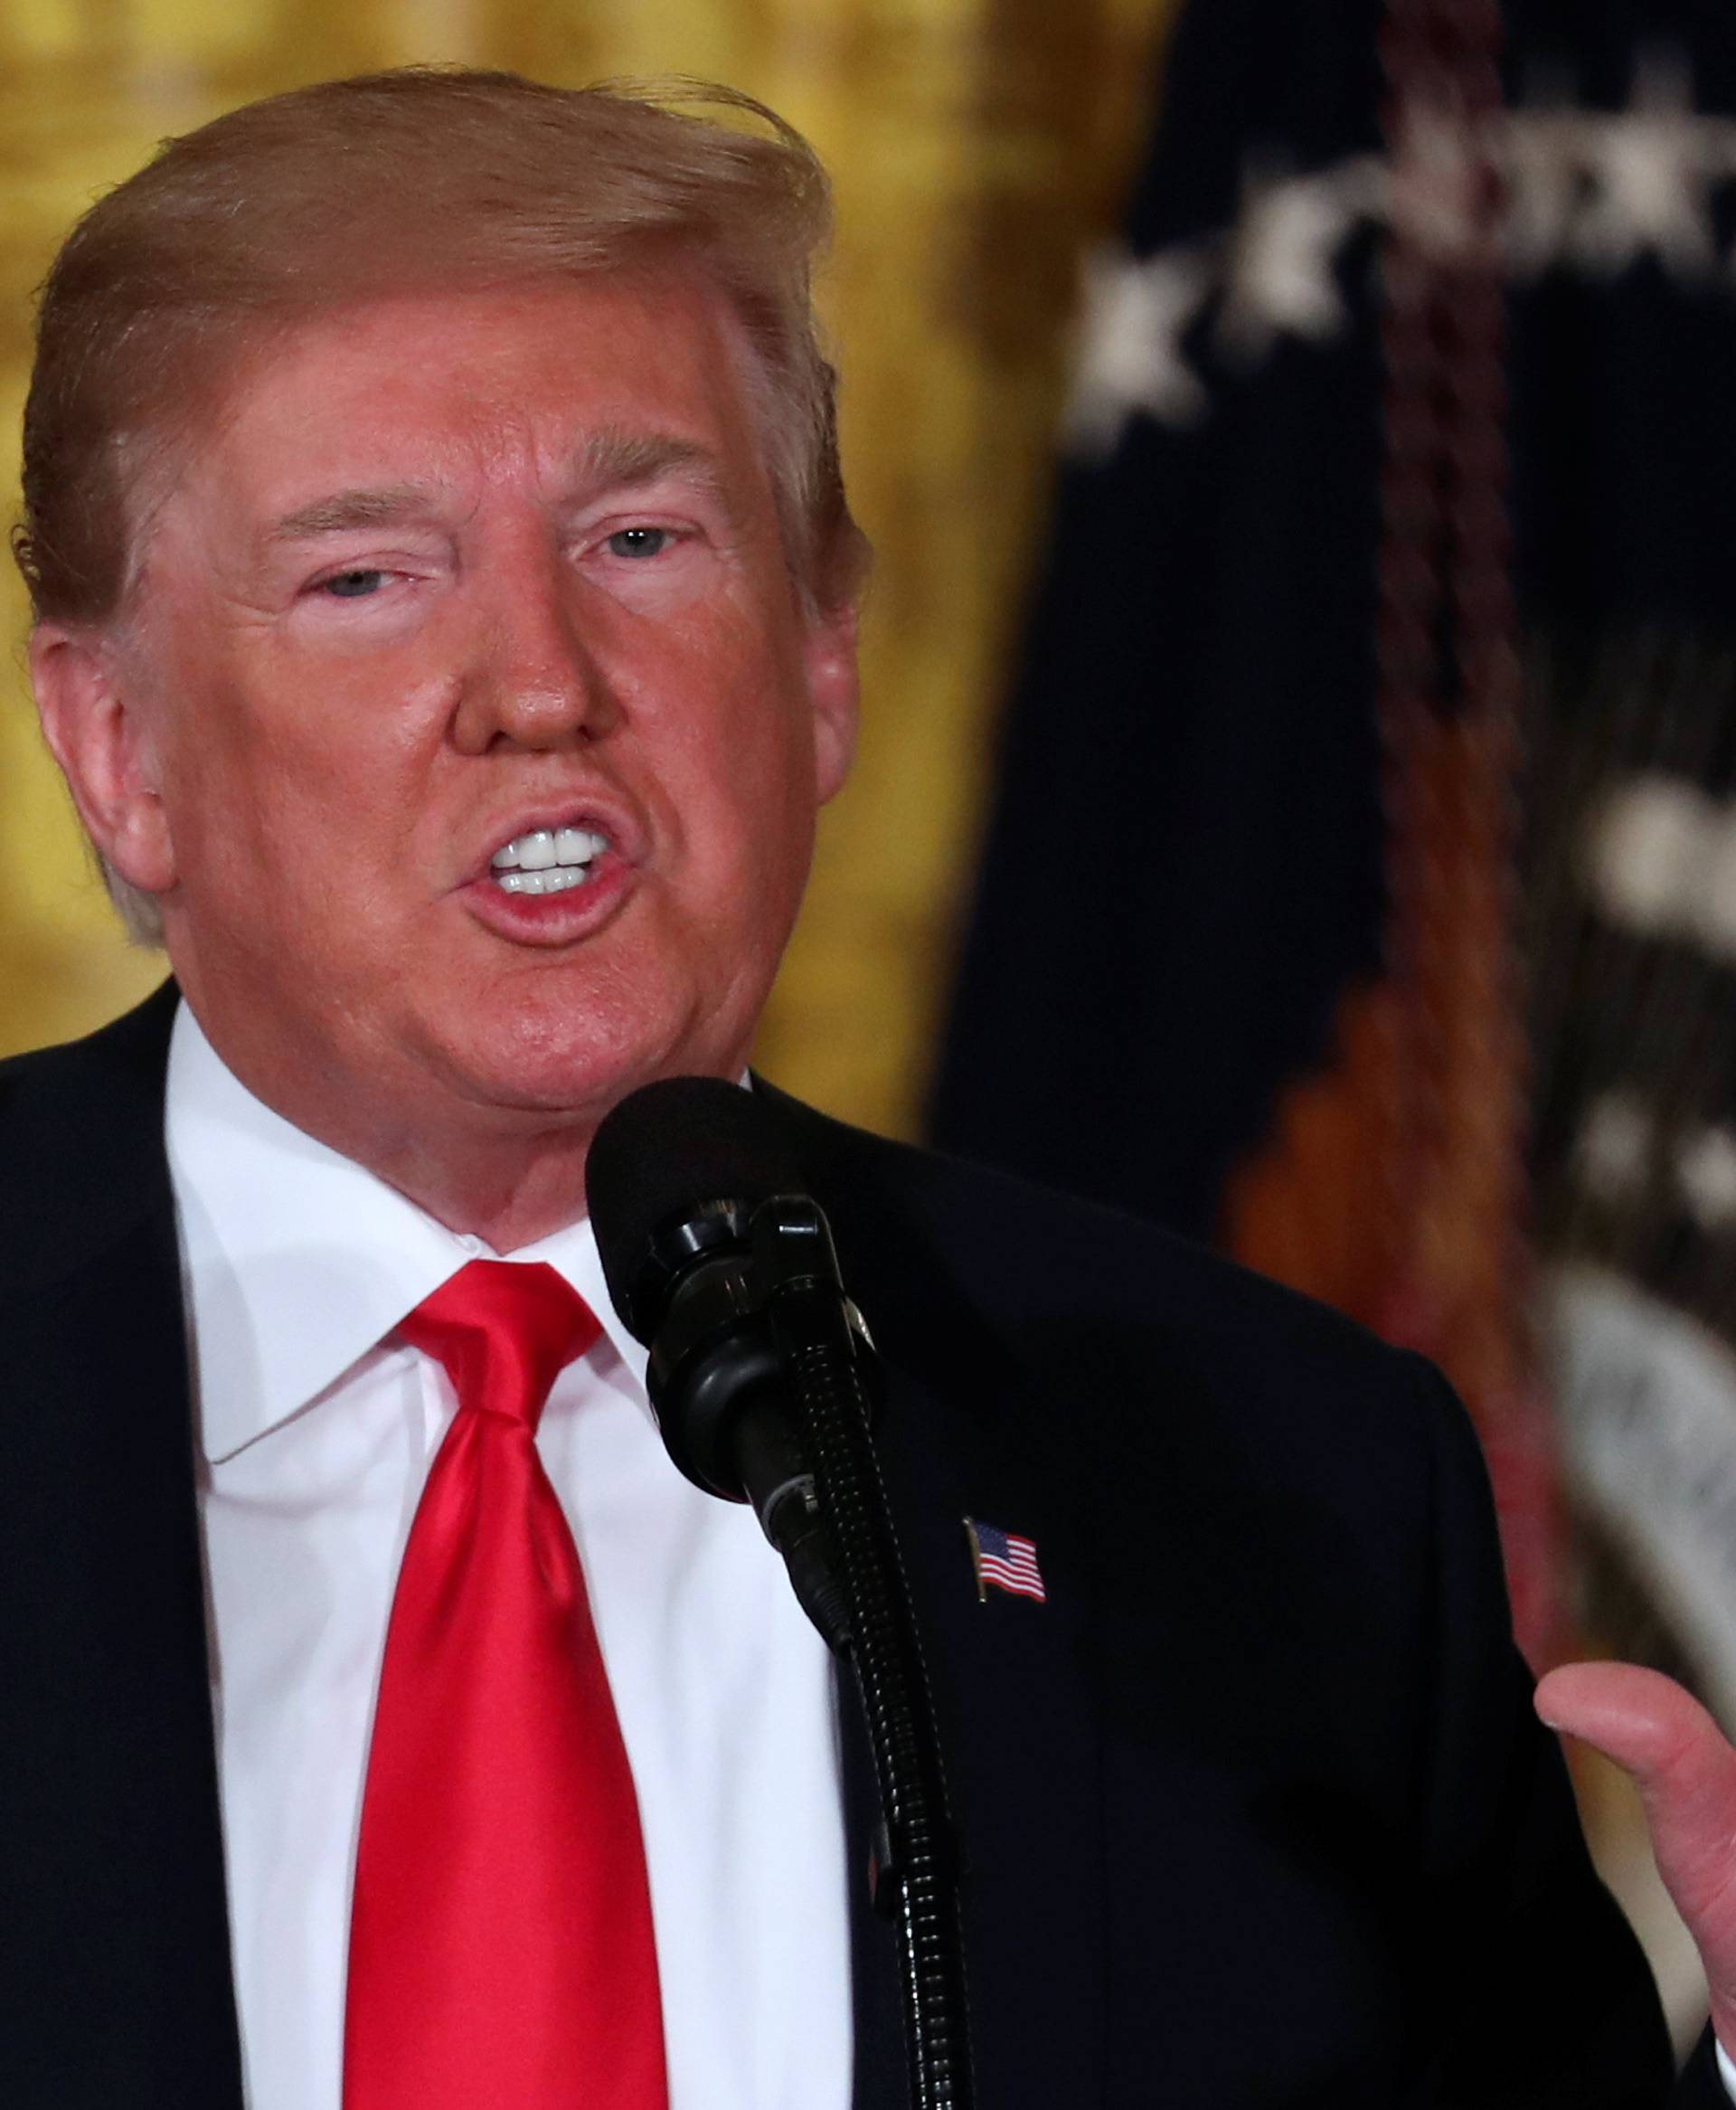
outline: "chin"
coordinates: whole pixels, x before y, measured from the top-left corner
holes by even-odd
[[[697,1071],[732,1074],[728,1057],[696,1046],[677,1017],[648,1013],[643,1002],[627,1008],[580,1000],[536,1000],[508,1005],[446,1043],[447,1063],[467,1087],[467,1095],[505,1109],[549,1114],[567,1112],[595,1117],[638,1085],[662,1075]]]

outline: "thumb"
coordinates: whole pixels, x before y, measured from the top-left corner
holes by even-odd
[[[1642,1797],[1659,1873],[1698,1947],[1711,1987],[1714,2031],[1726,2047],[1736,2047],[1736,1753],[1705,1708],[1676,1683],[1651,1670],[1617,1663],[1581,1663],[1552,1670],[1537,1687],[1534,1707],[1544,1724],[1591,1745],[1631,1774]]]

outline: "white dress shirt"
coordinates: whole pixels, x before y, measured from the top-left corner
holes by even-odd
[[[224,1066],[184,1003],[175,1021],[165,1129],[179,1218],[194,1383],[220,1779],[237,1995],[249,2110],[339,2110],[349,1902],[371,1719],[397,1566],[426,1472],[457,1405],[443,1369],[386,1338],[401,1317],[486,1245],[451,1234],[371,1174],[293,1128],[251,1095]],[[549,1262],[598,1313],[605,1338],[557,1381],[538,1432],[539,1452],[575,1536],[640,1806],[665,2018],[672,2110],[848,2110],[853,2040],[839,1755],[830,1661],[749,1509],[707,1498],[681,1478],[662,1451],[644,1389],[645,1356],[610,1309],[590,1225],[582,1222],[512,1257]]]

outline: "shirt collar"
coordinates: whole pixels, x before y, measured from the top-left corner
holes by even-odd
[[[178,1216],[203,1451],[212,1463],[231,1455],[315,1400],[382,1339],[412,1308],[471,1258],[494,1256],[483,1241],[453,1234],[375,1176],[293,1126],[255,1097],[224,1064],[184,1000],[172,1030],[165,1102],[165,1140]],[[614,1351],[642,1386],[646,1358],[612,1310],[590,1226],[584,1219],[511,1256],[553,1264],[594,1310]]]

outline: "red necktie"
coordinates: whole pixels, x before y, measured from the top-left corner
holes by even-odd
[[[460,1407],[432,1466],[411,1528],[392,1605],[368,1765],[352,1916],[344,2051],[344,2110],[667,2110],[661,2013],[646,1870],[635,1793],[572,1538],[534,1448],[535,1427],[555,1376],[599,1338],[596,1317],[558,1273],[544,1263],[472,1261],[402,1321],[401,1336],[446,1366]]]

